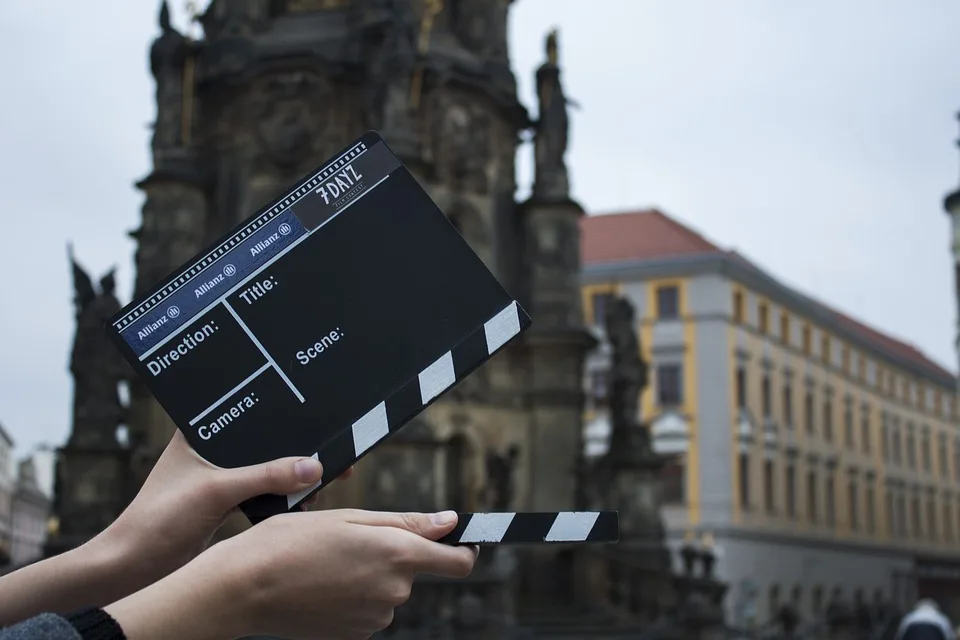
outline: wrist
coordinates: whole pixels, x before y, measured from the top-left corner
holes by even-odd
[[[232,569],[237,556],[227,557],[211,549],[174,573],[136,593],[106,607],[105,611],[118,622],[129,640],[165,637],[175,637],[184,640],[220,640],[251,635],[250,626],[251,616],[247,606],[248,599],[242,581]]]

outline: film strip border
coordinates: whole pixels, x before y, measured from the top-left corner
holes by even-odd
[[[540,544],[563,543],[614,543],[619,541],[619,515],[617,511],[582,512],[572,511],[490,513],[461,513],[455,530],[443,538],[439,542],[452,545],[475,544]]]
[[[114,323],[115,329],[122,330],[135,321],[192,280],[208,267],[233,249],[244,240],[281,213],[285,211],[319,186],[321,182],[367,150],[367,143],[358,142],[311,176],[303,181],[285,196],[281,198],[255,218],[236,231],[228,238],[141,303],[120,317]]]
[[[312,494],[339,476],[380,442],[403,427],[407,422],[487,360],[497,351],[527,328],[531,322],[529,317],[515,300],[503,309],[386,399],[375,406],[312,456],[323,464],[325,480],[298,493],[286,496],[260,496],[244,503],[241,508],[250,520],[255,523],[271,516],[290,511]]]

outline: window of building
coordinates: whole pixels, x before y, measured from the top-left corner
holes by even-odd
[[[858,488],[856,480],[851,479],[848,484],[848,502],[849,522],[851,531],[857,531],[859,527],[859,511]]]
[[[916,538],[922,537],[922,525],[920,499],[919,496],[914,495],[911,499],[910,504],[910,525],[911,529],[910,534]]]
[[[829,472],[826,479],[825,486],[825,518],[826,524],[830,527],[836,526],[836,490],[834,476],[833,472]]]
[[[772,409],[771,386],[770,378],[768,373],[764,373],[761,382],[762,407],[761,408],[763,417],[766,421],[772,418]]]
[[[824,364],[831,365],[831,344],[829,336],[823,335],[821,338],[821,358]]]
[[[796,518],[796,476],[795,464],[789,462],[786,467],[785,476],[785,489],[786,513],[788,517],[792,519]]]
[[[785,311],[781,311],[780,320],[780,338],[783,343],[789,345],[791,341],[790,338],[790,322],[789,315]]]
[[[744,297],[741,291],[738,290],[733,292],[733,321],[738,324],[743,324],[745,320],[744,305]]]
[[[881,448],[882,458],[885,462],[889,462],[890,458],[890,435],[888,421],[888,417],[886,411],[883,411],[881,415]]]
[[[833,442],[833,426],[832,419],[833,415],[832,402],[829,396],[827,396],[824,401],[823,410],[823,420],[822,424],[823,438],[828,442]]]
[[[782,405],[784,423],[786,427],[792,429],[794,425],[792,394],[792,389],[789,381],[784,383],[783,392]]]
[[[914,429],[913,425],[908,423],[906,437],[905,445],[907,465],[910,469],[916,469],[916,450]]]
[[[954,440],[953,469],[953,476],[954,482],[960,482],[960,438]]]
[[[900,537],[907,537],[907,516],[906,497],[902,491],[897,493],[895,511],[897,519],[897,535]]]
[[[764,460],[763,470],[764,482],[764,502],[766,512],[771,514],[775,512],[775,482],[773,460]]]
[[[846,400],[844,410],[844,439],[847,449],[853,450],[855,446],[854,441],[854,425],[853,416],[852,399],[848,397]]]
[[[812,523],[816,523],[819,517],[818,510],[818,504],[817,495],[819,490],[816,472],[811,470],[807,474],[806,500],[807,504],[807,518]]]
[[[887,487],[884,492],[885,510],[887,533],[891,537],[897,535],[896,508],[894,497],[892,490]]]
[[[679,291],[677,286],[662,286],[657,288],[657,317],[660,319],[674,319],[679,317]]]
[[[869,406],[865,404],[861,406],[861,449],[864,454],[869,454],[871,451],[871,411]]]
[[[680,364],[665,364],[657,366],[657,380],[658,402],[661,407],[677,407],[682,405],[683,396],[682,393],[682,373]]]
[[[769,332],[769,310],[766,303],[760,303],[758,306],[758,329],[763,335]]]
[[[804,324],[801,332],[802,350],[805,355],[810,355],[812,348],[812,330],[809,324]]]
[[[860,354],[858,358],[858,368],[857,377],[861,380],[866,380],[867,376],[867,361],[864,355]]]
[[[606,319],[606,314],[610,308],[613,300],[613,295],[607,291],[606,293],[598,293],[593,295],[591,302],[593,321],[594,325],[600,327],[605,327]]]
[[[929,427],[925,426],[921,428],[921,466],[924,471],[929,473],[931,471],[932,457]]]
[[[943,513],[942,517],[943,521],[943,537],[946,542],[953,542],[954,536],[954,519],[952,511],[952,506],[949,501],[945,501],[943,505]]]
[[[938,535],[937,524],[937,512],[935,499],[933,497],[929,497],[927,501],[926,513],[927,519],[927,536],[932,540],[936,540]]]
[[[673,455],[666,458],[660,472],[661,498],[664,504],[681,504],[685,503],[685,480],[686,476],[685,467],[685,461],[683,455]]]
[[[956,531],[958,536],[960,536],[960,503],[958,503],[953,510],[955,518],[956,518],[955,522],[957,523]]]
[[[806,433],[811,436],[814,435],[815,429],[815,420],[814,397],[812,390],[808,389],[805,394],[804,401],[804,421]]]
[[[743,511],[750,511],[751,507],[750,498],[750,479],[751,473],[750,456],[746,453],[739,453],[739,494],[740,504]]]
[[[865,525],[867,533],[872,534],[876,532],[876,501],[875,490],[872,483],[867,485],[865,492],[864,502],[865,512]]]
[[[893,463],[898,466],[902,464],[902,447],[901,434],[898,420],[894,417],[891,435],[891,447]]]
[[[781,606],[780,597],[780,590],[778,585],[772,585],[769,589],[769,616],[772,617],[778,615]]]
[[[940,432],[937,438],[938,442],[937,446],[938,452],[938,474],[943,479],[947,479],[949,476],[947,447],[947,438],[946,433]]]
[[[738,409],[745,410],[748,404],[747,397],[747,382],[745,366],[742,363],[737,365],[736,374],[736,378],[735,382],[736,386],[736,399]]]
[[[850,351],[848,346],[844,344],[841,348],[841,365],[843,373],[850,373]]]

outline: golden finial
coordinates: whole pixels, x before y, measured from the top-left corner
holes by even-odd
[[[418,52],[420,56],[425,55],[429,49],[430,39],[436,18],[442,11],[444,7],[444,0],[425,0],[424,11],[422,16],[418,44]],[[412,108],[418,108],[422,91],[423,75],[422,62],[414,72],[412,80],[409,103]]]
[[[546,50],[548,62],[553,65],[557,65],[558,61],[558,38],[559,36],[557,28],[553,28],[548,34],[546,41]]]
[[[59,519],[55,516],[51,516],[47,522],[47,529],[48,535],[52,537],[58,535],[60,527],[60,523]]]

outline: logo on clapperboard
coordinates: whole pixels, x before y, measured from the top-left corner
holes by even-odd
[[[180,314],[180,309],[176,305],[172,305],[174,306],[169,307],[166,314],[170,319],[176,319]]]
[[[232,264],[226,264],[223,269],[223,274],[228,277],[232,276],[236,274],[236,267]]]
[[[280,224],[278,228],[279,233],[284,236],[288,235],[292,232],[292,228],[289,224],[284,222],[284,223]]]

